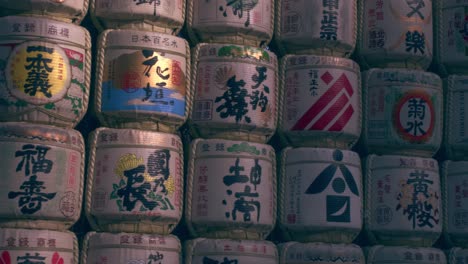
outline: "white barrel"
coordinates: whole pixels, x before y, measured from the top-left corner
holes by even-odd
[[[0,48],[0,121],[25,121],[34,123],[49,124],[64,127],[74,127],[84,115],[87,109],[89,97],[91,62],[91,39],[88,31],[80,26],[44,18],[11,16],[0,18]]]
[[[29,263],[74,264],[79,263],[79,255],[78,242],[76,236],[70,231],[62,232],[46,230],[24,229],[20,229],[0,228],[0,263],[4,264],[17,263]]]
[[[190,151],[185,209],[185,220],[188,227],[193,236],[199,237],[243,239],[265,239],[275,225],[276,219],[276,163],[274,150],[271,146],[264,144],[216,139],[197,139],[191,143]]]
[[[415,70],[393,69],[372,69],[363,73],[363,113],[364,119],[362,141],[368,153],[380,154],[413,155],[425,157],[432,157],[439,148],[442,140],[443,106],[442,81],[436,74]]]
[[[250,263],[273,264],[278,264],[278,255],[276,246],[272,242],[268,241],[237,240],[221,239],[214,239],[198,238],[196,239],[187,241],[185,244],[185,264],[193,264],[240,263]]]
[[[441,171],[443,204],[445,225],[444,223],[444,236],[447,242],[448,242],[452,245],[461,246],[465,246],[468,241],[468,161],[445,161],[442,165]]]
[[[311,264],[315,263],[326,264],[331,263],[356,264],[365,264],[365,258],[362,250],[359,246],[352,244],[337,244],[315,243],[286,242],[288,243],[278,244],[279,258],[279,264]]]
[[[96,73],[96,93],[94,103],[96,113],[104,125],[117,128],[135,128],[174,133],[187,119],[188,109],[191,103],[190,82],[190,52],[188,44],[184,39],[166,34],[132,30],[107,30],[100,34],[98,42]]]
[[[278,108],[277,110],[278,92],[277,58],[275,54],[266,50],[246,46],[222,44],[199,44],[193,53],[192,88],[194,95],[189,120],[192,132],[195,137],[241,140],[264,143],[273,135],[276,129]]]
[[[375,246],[368,249],[367,260],[367,264],[446,264],[447,262],[446,256],[442,250],[434,248],[416,247],[394,246]]]
[[[275,33],[275,39],[281,53],[286,54],[307,54],[324,55],[340,57],[349,57],[353,52],[355,48],[358,28],[357,15],[357,0],[337,1],[305,0],[294,1],[284,0],[279,0],[276,4]]]
[[[186,5],[186,0],[169,0],[165,1],[157,0],[90,0],[90,15],[94,24],[99,30],[110,29],[128,29],[141,30],[173,34],[178,34],[184,24]]]
[[[444,107],[445,111],[444,128],[444,140],[442,146],[446,159],[455,160],[466,160],[468,157],[468,116],[465,109],[468,108],[468,76],[464,75],[449,75],[444,81],[444,89],[445,103]]]
[[[64,129],[51,126],[11,122],[13,123],[0,123],[0,144],[1,154],[0,169],[3,173],[3,177],[0,183],[0,189],[5,193],[0,196],[0,227],[49,229],[54,230],[65,230],[72,226],[79,218],[81,211],[84,183],[84,168],[85,164],[84,155],[85,148],[83,138],[79,132],[71,129]]]
[[[460,248],[456,247],[458,248],[451,248],[447,253],[448,264],[467,264],[468,262],[468,249]]]
[[[42,16],[57,20],[79,24],[85,16],[88,10],[89,0],[33,0],[0,0],[0,16],[22,15],[31,16]]]
[[[442,73],[461,74],[468,74],[468,67],[466,66],[468,62],[468,25],[465,17],[468,16],[468,2],[456,0],[438,0],[434,2],[434,15],[435,21],[434,30],[435,46],[434,48],[435,62],[439,64]]]
[[[164,236],[149,234],[123,233],[102,233],[90,232],[85,236],[81,257],[81,264],[108,263],[151,264],[181,264],[182,259],[181,244],[177,237],[172,235]]]
[[[366,176],[365,189],[365,205],[366,211],[364,215],[366,232],[371,242],[388,245],[431,246],[442,234],[443,218],[439,169],[437,161],[433,159],[427,158],[388,155],[384,156],[371,155],[367,157],[365,168]]]
[[[274,29],[274,0],[261,0],[225,1],[187,0],[187,17],[186,26],[189,37],[193,43],[205,42],[212,43],[222,43],[248,45],[257,47],[267,45],[272,38]]]
[[[324,56],[310,56],[286,55],[281,59],[280,74],[280,87],[278,132],[284,144],[299,147],[335,147],[345,149],[351,148],[359,138],[361,131],[361,116],[362,111],[361,102],[361,84],[360,73],[358,64],[349,59]]]
[[[364,0],[360,2],[360,30],[358,38],[357,53],[361,64],[364,68],[379,67],[414,68],[419,69],[427,69],[429,66],[433,57],[433,0],[426,1],[422,0],[413,1],[403,0],[382,1],[374,0]]]
[[[363,200],[360,157],[357,153],[345,150],[318,148],[287,148],[282,151],[281,160],[278,192],[279,196],[278,204],[279,208],[279,226],[283,232],[287,241],[343,243],[351,243],[361,230],[362,224],[362,206]]]
[[[109,232],[152,233],[165,235],[170,233],[178,223],[182,215],[183,189],[183,156],[181,139],[176,135],[163,133],[129,129],[98,128],[90,135],[90,147],[85,212],[91,225],[94,230]]]

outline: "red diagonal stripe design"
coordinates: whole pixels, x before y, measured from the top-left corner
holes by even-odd
[[[296,123],[290,130],[303,130],[313,119],[315,117],[336,97],[343,88],[348,92],[349,96],[353,96],[353,90],[351,85],[344,72],[337,80],[319,99],[316,103],[309,108],[305,113]]]
[[[329,131],[342,131],[343,129],[349,121],[354,113],[354,109],[353,109],[352,105],[349,105],[345,111],[338,119],[329,129]]]
[[[344,94],[342,94],[336,102],[313,124],[309,129],[310,130],[323,130],[337,115],[340,112],[344,105],[348,103],[349,101],[348,97]]]

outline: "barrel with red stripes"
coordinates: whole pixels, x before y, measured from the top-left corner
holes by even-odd
[[[362,139],[365,148],[369,153],[382,154],[412,155],[426,157],[430,157],[439,149],[442,138],[442,106],[443,102],[442,91],[442,81],[436,74],[418,70],[398,69],[393,68],[381,69],[374,68],[363,73],[363,114],[364,118]]]
[[[352,60],[343,58],[323,56],[307,56],[287,55],[282,59],[280,71],[281,76],[280,93],[280,104],[278,130],[284,145],[316,147],[335,147],[343,149],[351,148],[356,143],[361,131],[361,94],[359,65]]]

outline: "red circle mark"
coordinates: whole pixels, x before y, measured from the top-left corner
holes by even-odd
[[[133,93],[137,91],[141,85],[141,81],[140,77],[138,73],[134,71],[129,71],[125,73],[122,79],[121,85],[122,89],[123,90],[128,93]]]
[[[413,91],[409,92],[399,100],[394,109],[393,118],[394,125],[397,129],[397,133],[404,139],[412,143],[421,143],[425,142],[432,136],[435,124],[435,112],[432,100],[431,101],[430,95],[423,91]],[[426,133],[422,135],[418,136],[408,133],[401,123],[400,116],[400,112],[402,109],[404,104],[408,102],[411,98],[418,98],[422,99],[426,102],[431,114],[430,124]]]

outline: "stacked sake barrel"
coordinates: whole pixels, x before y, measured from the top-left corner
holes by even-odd
[[[443,223],[440,176],[438,162],[431,157],[438,151],[442,138],[443,106],[442,80],[435,74],[426,72],[433,58],[433,17],[437,14],[433,10],[433,1],[381,1],[363,0],[360,7],[361,17],[357,54],[363,70],[363,117],[362,147],[367,157],[364,165],[365,173],[365,199],[364,229],[371,244],[381,244],[371,248],[368,253],[368,263],[404,263],[409,260],[422,263],[446,263],[444,253],[438,249],[430,248],[441,234]]]
[[[190,104],[190,50],[186,41],[176,36],[184,23],[185,13],[185,1],[127,1],[91,0],[90,5],[90,15],[96,27],[101,30],[97,40],[97,48],[95,74],[95,98],[92,109],[102,124],[90,136],[87,186],[85,204],[85,213],[93,231],[88,233],[84,239],[81,263],[159,263],[163,258],[165,263],[181,263],[181,244],[178,238],[171,233],[181,219],[183,204],[183,170],[184,164],[182,144],[178,131],[179,127],[185,122]]]
[[[358,140],[361,130],[361,103],[360,70],[357,63],[348,58],[355,49],[357,30],[357,1],[277,1],[275,41],[279,51],[283,56],[279,67],[280,79],[280,93],[277,130],[283,149],[279,158],[278,219],[278,226],[286,243],[280,245],[280,263],[310,263],[310,260],[333,264],[338,258],[344,263],[365,263],[363,252],[358,246],[351,244],[362,228],[362,197],[361,162],[358,154],[350,150]]]
[[[467,92],[468,74],[466,46],[466,37],[468,32],[466,26],[466,11],[468,7],[468,3],[461,1],[438,1],[436,8],[437,29],[435,61],[438,70],[444,77],[445,111],[445,121],[442,153],[445,160],[442,165],[442,187],[444,225],[443,232],[445,245],[453,247],[448,255],[449,263],[468,263],[467,252],[467,241],[468,223],[465,219],[468,211],[468,180],[466,176],[468,169],[467,135],[465,135],[466,113],[465,107]]]
[[[187,33],[194,47],[192,53],[192,84],[193,102],[188,122],[189,131],[193,139],[188,147],[188,156],[185,213],[185,222],[193,239],[185,242],[185,263],[277,263],[278,259],[276,246],[271,242],[265,240],[274,227],[276,220],[276,161],[274,149],[266,144],[275,132],[277,121],[278,80],[276,54],[262,48],[270,42],[273,32],[274,0],[259,1],[217,2],[196,0],[187,2]]]
[[[82,118],[87,110],[89,94],[91,61],[91,40],[88,31],[78,25],[87,11],[88,1],[0,1],[0,67],[0,169],[3,173],[0,189],[3,193],[0,197],[0,263],[78,263],[78,244],[76,236],[68,230],[80,217],[84,185],[85,149],[82,135],[73,129]]]

